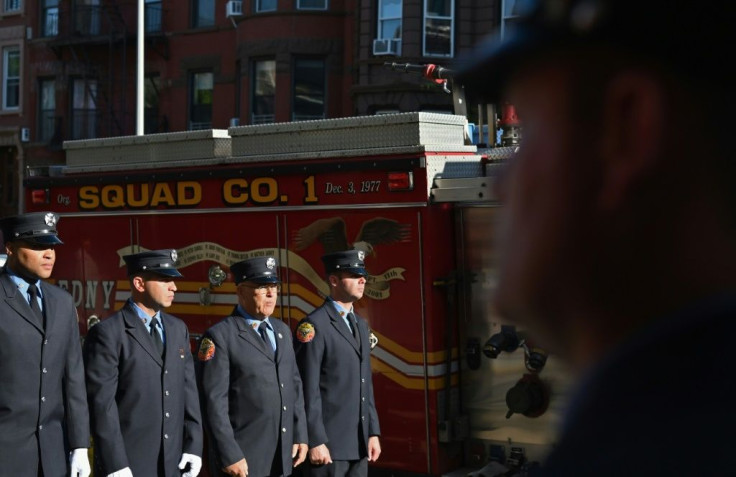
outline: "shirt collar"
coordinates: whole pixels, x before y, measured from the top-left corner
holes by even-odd
[[[341,317],[346,318],[347,314],[351,312],[353,312],[354,313],[352,305],[349,309],[345,308],[339,304],[333,299],[330,297],[328,297],[328,301],[331,302],[335,309]]]
[[[6,265],[5,269],[11,279],[15,284],[20,292],[24,294],[24,295],[28,293],[28,288],[30,283],[16,274],[10,267]],[[40,284],[40,280],[36,280],[34,283],[37,287],[39,296],[43,298],[43,293]]]
[[[265,322],[268,328],[273,331],[273,328],[269,321],[269,317],[264,318],[263,320],[259,320],[253,317],[244,310],[241,305],[238,304],[236,308],[238,312],[245,320],[247,324],[256,330],[261,323],[261,322]]]
[[[135,310],[137,315],[144,323],[146,327],[150,327],[150,323],[153,318],[157,318],[163,328],[163,324],[160,315],[160,311],[158,311],[151,317],[143,310],[129,297],[128,302],[133,305],[133,309]]]

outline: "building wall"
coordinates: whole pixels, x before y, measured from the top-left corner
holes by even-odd
[[[423,110],[452,112],[452,97],[439,86],[414,73],[403,73],[383,67],[385,62],[450,65],[456,56],[489,32],[498,21],[499,0],[453,0],[453,52],[445,57],[423,56],[423,44],[425,0],[402,0],[401,55],[374,55],[373,42],[378,36],[378,0],[327,0],[327,10],[297,9],[298,0],[276,0],[276,11],[256,12],[256,0],[243,0],[241,16],[226,17],[226,0],[214,0],[214,23],[201,27],[193,26],[194,7],[199,0],[162,0],[146,17],[150,23],[160,10],[160,29],[145,35],[145,76],[155,76],[159,108],[154,119],[146,117],[148,132],[182,131],[192,128],[191,73],[205,71],[213,73],[211,121],[198,124],[223,129],[235,123],[243,125],[252,123],[253,93],[253,62],[266,59],[275,60],[274,122],[292,121],[295,107],[295,63],[301,59],[324,61],[324,118]],[[57,32],[43,35],[49,14],[42,10],[42,0],[20,0],[19,12],[0,13],[0,45],[17,44],[21,52],[20,106],[12,111],[0,111],[0,160],[0,186],[17,193],[25,169],[64,164],[63,141],[74,138],[128,135],[136,134],[136,56],[137,0],[100,0],[96,32],[88,14],[76,7],[76,0],[59,0]],[[54,111],[41,111],[40,79],[54,80]],[[0,200],[0,214],[23,209],[19,196],[8,205]],[[79,101],[81,96],[92,91],[91,81],[96,80],[96,100]],[[21,129],[30,131],[29,142],[21,142]],[[93,102],[94,111],[82,111]],[[16,183],[4,185],[12,177]]]

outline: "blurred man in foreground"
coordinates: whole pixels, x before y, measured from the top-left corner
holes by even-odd
[[[508,101],[515,105],[523,128],[520,149],[497,185],[504,208],[500,273],[496,302],[503,316],[529,328],[549,348],[567,359],[581,374],[556,444],[543,467],[544,475],[575,476],[668,475],[733,475],[732,436],[736,420],[736,376],[730,368],[736,331],[736,167],[731,142],[734,124],[734,73],[723,64],[734,41],[734,2],[710,2],[684,10],[662,0],[545,1],[534,2],[503,41],[490,40],[458,62],[459,80],[470,93],[489,101]]]

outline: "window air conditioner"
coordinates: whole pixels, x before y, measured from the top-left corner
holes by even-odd
[[[229,0],[226,4],[226,17],[241,16],[243,15],[242,8],[242,0]]]
[[[390,39],[386,38],[384,39],[374,39],[373,46],[373,54],[377,56],[380,55],[390,55],[399,56],[401,53],[401,39]]]
[[[30,140],[30,128],[21,128],[21,131],[20,138],[22,142],[29,142]]]

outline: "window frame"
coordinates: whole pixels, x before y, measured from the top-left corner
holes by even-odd
[[[40,21],[40,31],[42,37],[51,37],[59,35],[59,12],[60,8],[59,6],[60,0],[40,0],[39,3],[41,10],[39,21]],[[53,12],[55,15],[49,18],[49,14]],[[53,26],[53,28],[48,28],[49,26]],[[51,6],[47,4],[51,2]]]
[[[401,5],[400,10],[400,15],[397,17],[382,16],[382,6],[386,0],[378,0],[377,9],[377,22],[376,39],[402,39],[403,33],[403,0],[398,0]],[[384,27],[383,23],[392,20],[399,20],[399,37],[385,36],[384,31]]]
[[[23,9],[23,0],[3,0],[3,14],[7,15],[16,14],[22,13]],[[15,9],[11,5],[9,9],[9,4],[15,4]]]
[[[295,57],[292,62],[292,72],[291,99],[292,97],[291,118],[292,121],[299,121],[321,119],[327,118],[328,79],[327,70],[327,62],[325,58],[321,57],[299,56],[301,57]],[[297,63],[300,61],[320,61],[322,64],[323,81],[322,100],[323,109],[321,117],[305,115],[298,118],[296,113],[297,83]]]
[[[21,110],[22,92],[22,76],[23,78],[22,52],[21,45],[17,44],[2,45],[2,93],[1,91],[2,99],[1,107],[3,112],[17,112]],[[17,56],[17,76],[10,77],[8,74],[9,55],[14,52]],[[8,99],[11,95],[8,94],[10,86],[9,83],[11,80],[14,84],[15,89],[16,105],[8,105]]]
[[[276,106],[276,89],[277,85],[276,78],[276,62],[275,58],[260,58],[252,60],[250,68],[250,82],[251,86],[250,97],[250,107],[249,116],[250,124],[265,124],[275,122]],[[258,81],[258,64],[273,63],[273,109],[270,120],[266,116],[266,114],[260,114],[263,118],[256,118],[256,113],[255,108],[257,104],[256,97],[257,99]],[[261,96],[266,97],[266,95]]]
[[[37,80],[38,87],[37,110],[37,132],[36,136],[38,141],[43,143],[47,143],[52,141],[56,133],[56,77],[39,77]],[[44,108],[44,93],[46,89],[45,85],[51,85],[53,107],[49,108]],[[50,118],[50,134],[45,134],[47,128],[46,123]]]
[[[217,0],[192,0],[191,17],[191,28],[211,28],[216,26],[216,20]],[[202,22],[201,8],[203,2],[208,2],[212,7],[211,15],[212,13],[211,23],[206,23]]]
[[[301,6],[302,1],[307,1],[305,0],[297,0],[297,2],[296,6],[297,10],[319,11],[325,11],[329,9],[329,0],[321,0],[325,6],[321,7],[305,7]]]
[[[93,139],[98,137],[97,123],[98,125],[97,116],[100,111],[97,104],[97,99],[99,88],[99,82],[97,78],[89,78],[77,76],[70,78],[71,82],[69,106],[71,110],[70,119],[70,128],[69,135],[71,139]],[[78,102],[77,87],[78,83],[82,85],[82,100]],[[84,118],[83,125],[81,121],[75,121],[78,117],[77,112],[80,114],[85,113],[80,117]],[[78,103],[82,107],[76,107]]]
[[[265,1],[263,0],[253,0],[253,7],[254,13],[261,13],[272,12],[277,11],[278,7],[278,0],[270,0],[268,1],[273,1],[273,8],[267,9],[261,8],[260,6],[262,1]]]
[[[456,4],[455,0],[441,0],[450,2],[450,16],[433,15],[429,15],[428,8],[430,0],[423,0],[423,17],[422,40],[422,52],[424,57],[453,58],[455,53],[455,30]],[[445,21],[449,20],[450,24],[450,35],[449,54],[433,53],[427,52],[427,34],[428,20],[438,20]]]
[[[212,129],[212,115],[214,108],[214,71],[211,69],[199,69],[197,70],[190,70],[188,77],[189,84],[188,99],[188,107],[187,130],[197,130]],[[209,110],[209,121],[194,121],[195,112],[194,108],[197,106],[206,105],[207,103],[198,104],[195,102],[197,89],[195,87],[197,83],[196,78],[198,74],[207,74],[211,75],[211,82]],[[193,127],[196,123],[197,127]],[[202,91],[207,91],[203,89]]]

